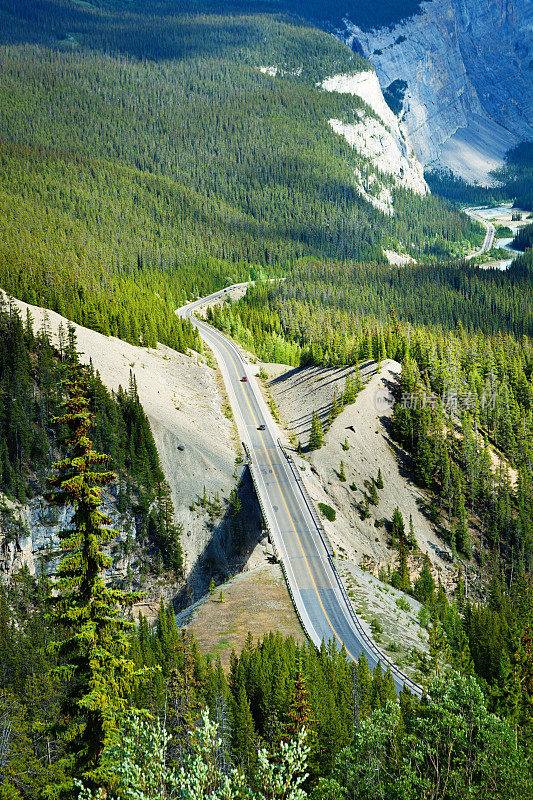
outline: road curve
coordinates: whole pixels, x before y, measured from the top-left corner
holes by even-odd
[[[466,257],[466,260],[470,260],[490,250],[493,246],[495,234],[495,227],[493,224],[475,212],[481,209],[471,208],[466,208],[465,212],[471,217],[482,223],[486,230],[485,238],[482,247],[478,250]]]
[[[371,669],[381,660],[382,666],[390,664],[397,691],[406,685],[420,697],[423,690],[395,667],[365,632],[353,610],[341,580],[334,566],[328,544],[321,531],[312,503],[303,491],[297,468],[286,456],[279,439],[279,431],[263,398],[252,371],[235,343],[194,315],[196,310],[210,301],[222,298],[230,290],[223,290],[182,307],[177,312],[180,317],[189,319],[198,329],[203,339],[214,352],[221,369],[240,436],[248,451],[252,476],[273,544],[279,557],[295,607],[307,634],[317,647],[333,639],[345,647],[349,657],[355,661],[364,650]],[[240,284],[229,288],[243,287],[247,284]]]

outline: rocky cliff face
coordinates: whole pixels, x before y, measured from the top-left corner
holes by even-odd
[[[469,180],[490,181],[489,171],[500,165],[506,150],[521,140],[533,139],[533,3],[528,0],[429,0],[422,4],[421,13],[392,28],[364,31],[347,20],[341,35],[354,49],[363,53],[374,65],[382,88],[407,86],[399,102],[400,115],[422,163],[446,165]]]
[[[18,504],[0,493],[0,581],[7,579],[24,567],[33,575],[40,574],[42,569],[49,576],[56,575],[61,552],[58,534],[62,531],[71,529],[73,509],[54,507],[40,496],[34,498],[26,504]],[[112,564],[107,571],[107,578],[123,580],[133,565],[136,553],[134,545],[136,537],[136,525],[132,514],[119,514],[115,504],[116,498],[107,491],[103,497],[103,507],[111,522],[110,527],[117,531],[117,535],[106,549],[107,553],[112,556]]]
[[[326,91],[350,94],[363,100],[376,116],[372,116],[360,110],[355,112],[356,123],[347,123],[337,119],[330,119],[329,124],[336,133],[345,137],[349,143],[353,147],[375,167],[379,174],[387,176],[392,186],[397,185],[409,189],[423,196],[429,191],[424,179],[422,166],[416,157],[411,144],[402,126],[385,101],[376,73],[367,71],[349,75],[337,75],[326,79],[321,85]],[[385,213],[393,213],[392,195],[389,186],[383,186],[375,172],[365,176],[358,171],[358,184],[361,194],[370,202]]]

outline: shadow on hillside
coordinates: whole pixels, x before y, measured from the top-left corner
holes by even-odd
[[[294,434],[302,440],[302,444],[309,438],[313,413],[316,412],[323,426],[327,423],[335,392],[339,399],[342,394],[347,376],[360,369],[362,375],[366,374],[370,365],[374,363],[369,361],[356,366],[338,367],[320,367],[310,366],[294,368],[270,380],[268,386],[275,389],[275,395],[280,398],[292,392],[297,391],[301,399],[327,393],[327,399],[321,396],[319,406],[314,406],[298,415],[287,419],[287,425]]]
[[[266,537],[262,521],[262,514],[257,498],[249,469],[244,467],[238,492],[242,510],[235,516],[227,500],[224,505],[223,515],[215,518],[207,524],[212,532],[209,541],[194,565],[185,584],[174,598],[173,605],[176,612],[183,610],[199,599],[208,592],[212,578],[218,586],[243,570],[257,544]]]

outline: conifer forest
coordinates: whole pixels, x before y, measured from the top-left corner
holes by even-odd
[[[326,78],[366,81],[374,66],[340,31],[345,16],[364,32],[395,26],[424,11],[419,0],[334,3],[268,0],[0,0],[0,800],[528,800],[533,792],[533,142],[514,142],[485,186],[431,164],[424,172],[408,139],[402,139],[401,167],[378,158],[401,123],[402,101],[384,91],[383,108],[368,93],[324,90]],[[330,447],[333,424],[357,404],[384,365],[397,364],[386,437],[403,487],[408,487],[446,556],[445,571],[438,572],[401,501],[372,526],[368,547],[384,542],[387,559],[358,565],[410,618],[419,642],[400,663],[396,641],[375,661],[375,647],[354,654],[337,638],[312,641],[282,554],[267,538],[268,518],[239,423],[234,396],[255,390],[241,373],[232,390],[197,324],[181,307],[217,291],[222,296],[203,313],[215,336],[238,349],[271,421],[250,426],[258,442],[278,425],[288,445],[272,442],[306,486],[305,504],[316,503],[320,535],[333,537],[323,561],[339,566],[343,516],[316,459]],[[226,583],[244,587],[245,569],[234,583],[228,552],[244,553],[253,537],[302,636],[284,634],[274,612],[267,628],[257,626],[253,603],[220,647],[203,647],[192,623],[194,613],[229,614]],[[200,452],[163,436],[137,382],[144,355],[157,353],[163,366],[153,385],[156,396],[170,374],[176,382],[173,413],[203,442],[191,399],[221,427],[211,432],[222,453]],[[299,402],[312,393],[303,376],[343,376],[343,390],[310,407],[306,438],[293,436],[276,401],[274,376],[302,376]],[[113,388],[94,355],[87,358],[78,337],[88,331],[125,358],[125,343],[141,356]],[[499,268],[474,207],[504,207],[513,214],[495,239],[508,240],[509,267]],[[372,522],[390,477],[378,462],[361,501],[348,503],[351,516]],[[354,439],[347,425],[335,449],[335,481],[349,497]],[[225,572],[215,570],[214,545],[202,552],[195,539],[202,524],[207,537],[227,536]],[[227,497],[207,496],[208,475],[229,470]],[[333,123],[364,133],[364,147],[337,133]],[[363,631],[385,648],[378,619],[371,619]],[[193,475],[193,499],[178,513],[176,500],[186,496]],[[420,191],[406,180],[419,166]],[[414,683],[397,684],[407,664]],[[314,578],[300,595],[315,591],[327,618]],[[256,512],[260,535],[249,531]]]

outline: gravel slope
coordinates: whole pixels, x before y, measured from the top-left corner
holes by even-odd
[[[324,525],[340,558],[368,568],[376,574],[380,566],[394,565],[397,552],[388,547],[388,535],[384,527],[375,527],[375,519],[391,520],[395,506],[400,508],[407,526],[411,515],[420,552],[428,554],[434,566],[435,577],[439,575],[444,586],[452,590],[458,570],[437,554],[446,549],[421,507],[425,497],[411,480],[406,456],[391,439],[389,431],[392,408],[386,397],[400,376],[401,366],[395,361],[385,360],[378,374],[374,362],[365,363],[361,371],[366,384],[353,405],[347,406],[326,434],[323,447],[298,460],[302,470],[302,477],[313,500],[330,505],[336,512],[336,520],[332,523],[324,519]],[[326,420],[335,390],[339,396],[350,369],[332,369],[304,368],[291,371],[270,381],[269,386],[287,428],[306,445],[308,438],[312,413],[315,409]],[[380,467],[385,487],[379,493],[378,507],[370,506],[371,517],[363,521],[355,504],[364,499],[365,483],[376,477]],[[420,557],[410,563],[414,579],[420,568]],[[347,480],[343,482],[338,479],[341,459],[344,463]],[[341,449],[346,436],[350,450]],[[349,487],[355,483],[356,492]]]
[[[263,562],[262,550],[257,546],[260,530],[257,506],[251,490],[245,488],[243,507],[246,536],[238,556],[234,554],[224,518],[219,516],[212,518],[202,509],[194,505],[206,488],[207,496],[213,498],[218,493],[223,504],[236,484],[235,461],[239,448],[233,423],[223,412],[225,398],[217,372],[206,364],[206,360],[198,355],[186,356],[160,344],[156,350],[137,347],[114,337],[109,337],[75,324],[80,359],[85,363],[92,361],[106,387],[115,391],[121,386],[127,388],[130,380],[130,371],[135,375],[140,400],[149,419],[165,476],[171,488],[177,521],[183,524],[184,531],[182,539],[189,585],[183,590],[179,605],[199,596],[209,582],[211,571],[224,577],[229,571],[236,572],[247,563],[252,567]],[[45,314],[55,344],[60,323],[66,330],[68,320],[54,312],[13,300],[25,320],[27,308],[34,318],[34,331],[42,329]]]

